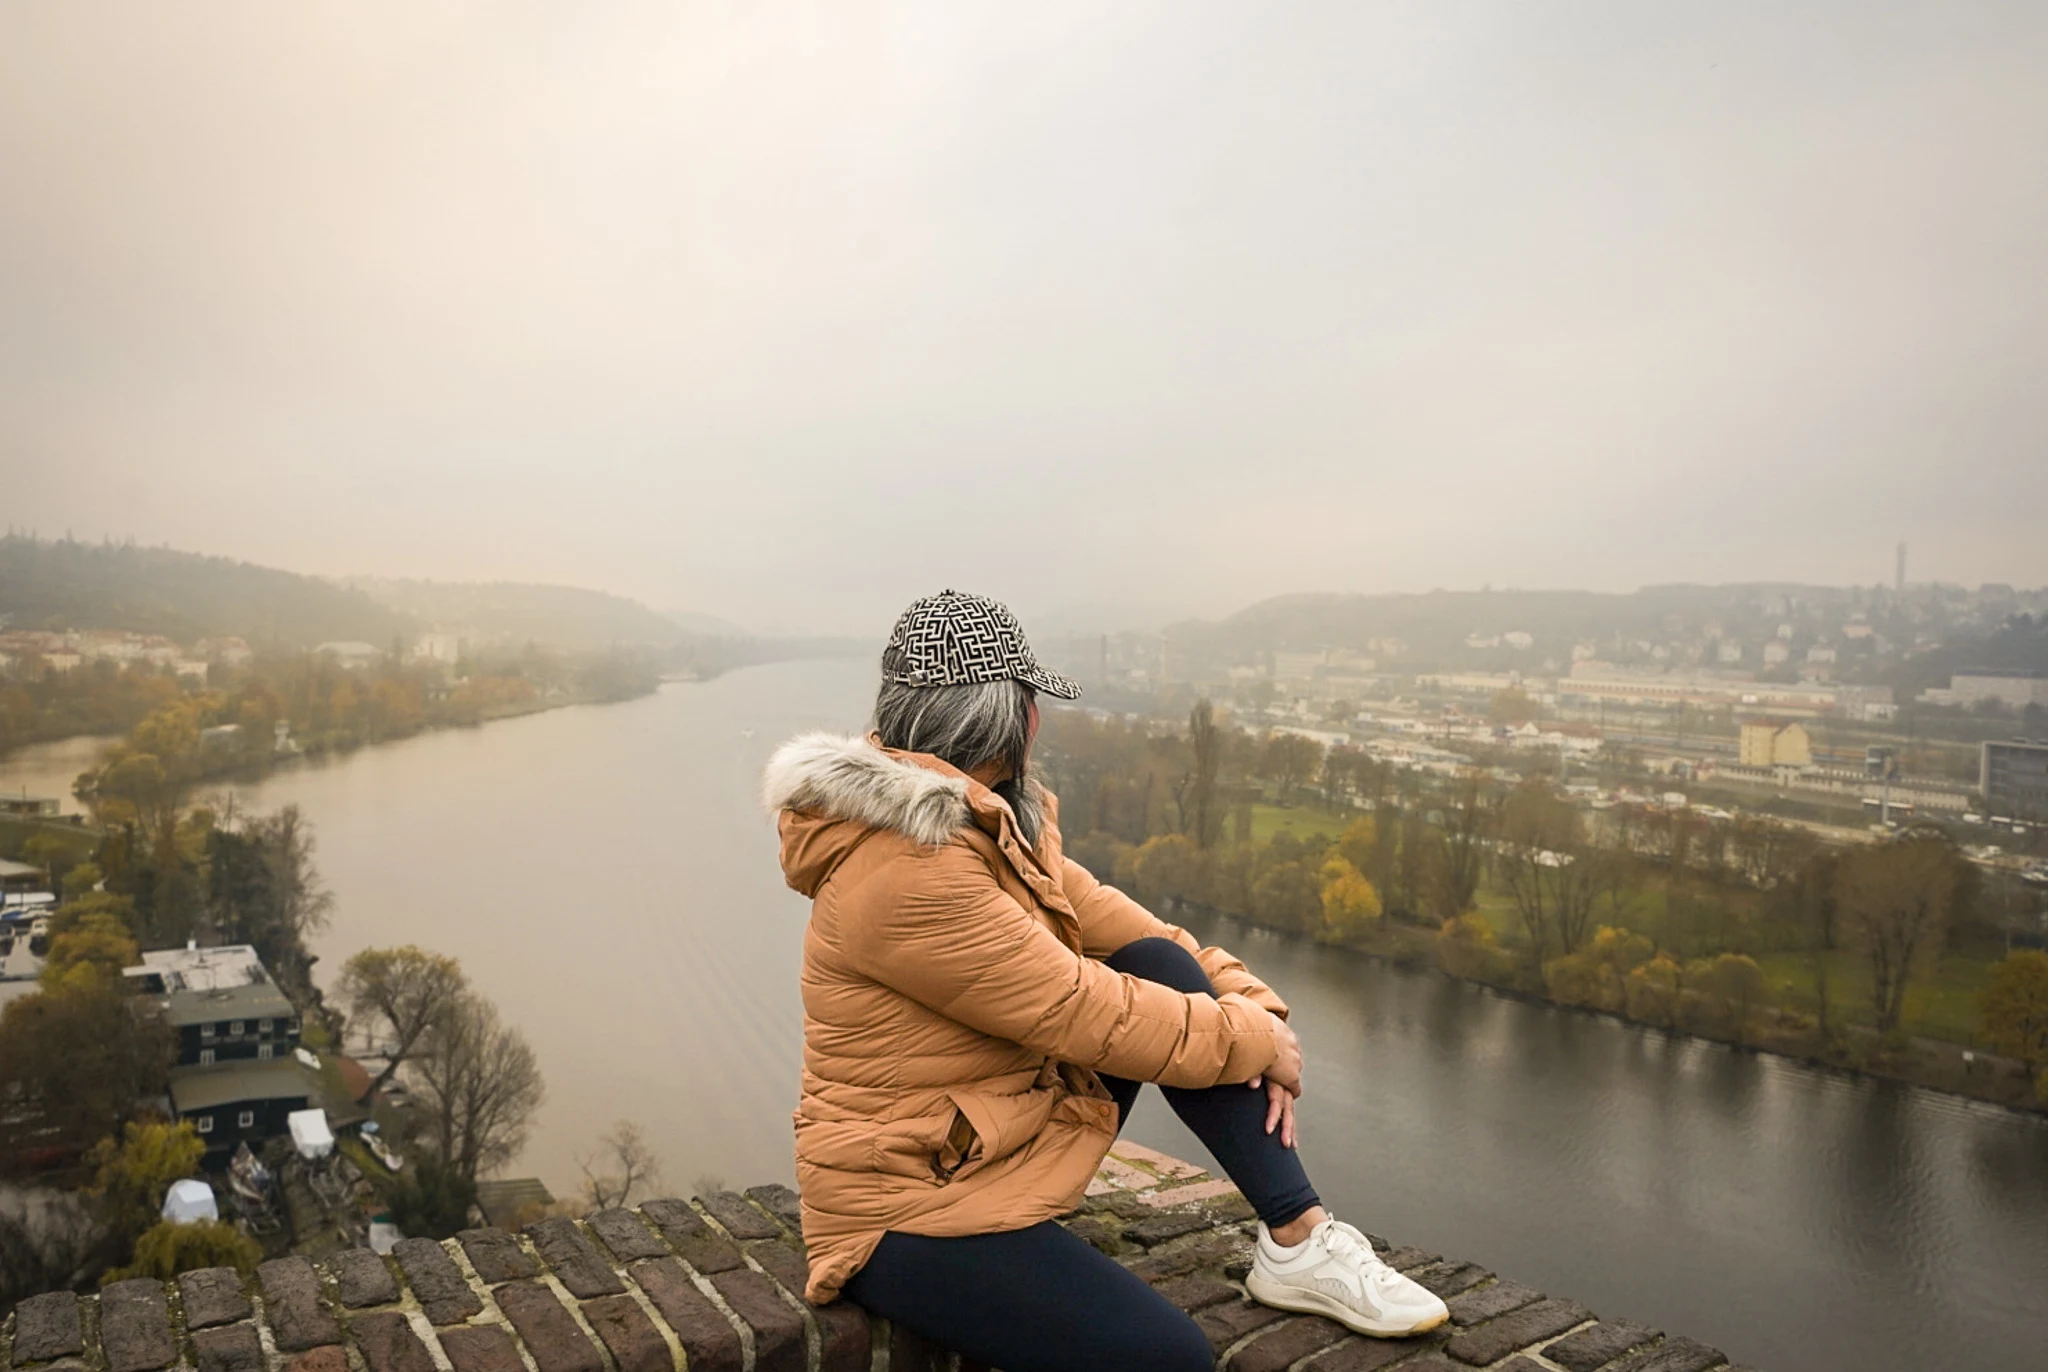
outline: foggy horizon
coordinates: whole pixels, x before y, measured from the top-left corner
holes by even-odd
[[[1890,584],[1895,544],[1910,543],[1909,581],[2044,583],[2048,334],[2048,11],[2022,3],[1742,5],[1690,15],[1613,3],[1244,10],[1227,6],[838,6],[807,14],[628,3],[266,11],[14,5],[0,22],[0,438],[13,528],[167,546],[319,575],[564,583],[727,618],[759,633],[877,634],[909,598],[951,584],[1002,597],[1028,617],[1094,604],[1160,618],[1217,618],[1276,594],[1546,588],[1621,592],[1666,583]]]

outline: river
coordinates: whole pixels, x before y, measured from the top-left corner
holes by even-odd
[[[2048,1124],[1975,1104],[1520,1002],[1251,929],[1197,928],[1237,951],[1290,1001],[1308,1058],[1301,1150],[1334,1212],[1389,1237],[1471,1260],[1607,1313],[1701,1338],[1772,1372],[2017,1368],[2048,1363]],[[801,1043],[796,971],[806,904],[781,884],[771,828],[754,798],[761,765],[778,741],[803,727],[857,727],[871,694],[868,663],[822,662],[758,667],[618,705],[573,708],[413,739],[281,773],[241,793],[259,808],[297,801],[316,824],[320,864],[338,904],[319,946],[326,976],[356,948],[412,942],[453,954],[536,1047],[550,1098],[518,1167],[566,1191],[600,1132],[622,1116],[642,1124],[678,1190],[711,1176],[736,1185],[792,1178],[789,1126]],[[1207,1162],[1156,1093],[1146,1092],[1129,1132],[1142,1143]]]

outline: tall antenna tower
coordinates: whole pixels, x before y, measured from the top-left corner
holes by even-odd
[[[1902,594],[1906,579],[1907,557],[1907,542],[1901,541],[1897,546],[1896,572],[1895,577],[1895,591]]]

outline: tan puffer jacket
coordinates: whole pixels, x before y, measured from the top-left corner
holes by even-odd
[[[1115,1107],[1095,1072],[1194,1088],[1247,1081],[1272,1065],[1277,1053],[1274,1020],[1287,1006],[1228,953],[1198,943],[1063,857],[1050,795],[1040,844],[1026,848],[1007,803],[938,758],[883,749],[873,738],[811,733],[786,743],[769,763],[764,796],[780,815],[781,859],[788,885],[813,900],[800,977],[806,1030],[800,1103],[794,1114],[797,1176],[810,1263],[808,1299],[825,1304],[866,1261],[886,1230],[947,1237],[1022,1228],[1076,1208],[1116,1132]],[[1195,953],[1219,995],[1189,994],[1109,970],[1100,959],[1143,936],[1167,936]]]

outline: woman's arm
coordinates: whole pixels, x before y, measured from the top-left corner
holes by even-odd
[[[1247,1081],[1272,1067],[1279,1052],[1275,1027],[1263,1009],[1241,996],[1192,994],[1113,971],[1098,961],[1076,954],[997,885],[982,858],[963,844],[951,844],[905,857],[881,870],[894,876],[841,894],[839,930],[843,949],[854,969],[958,1022],[1060,1059],[1124,1077],[1192,1088]],[[906,881],[904,864],[916,864]]]
[[[1252,974],[1237,957],[1219,947],[1204,947],[1186,930],[1161,920],[1118,889],[1101,882],[1070,858],[1064,860],[1060,883],[1081,924],[1085,953],[1092,958],[1104,958],[1139,938],[1164,936],[1192,952],[1217,991],[1240,994],[1284,1020],[1289,1008],[1274,991]]]

